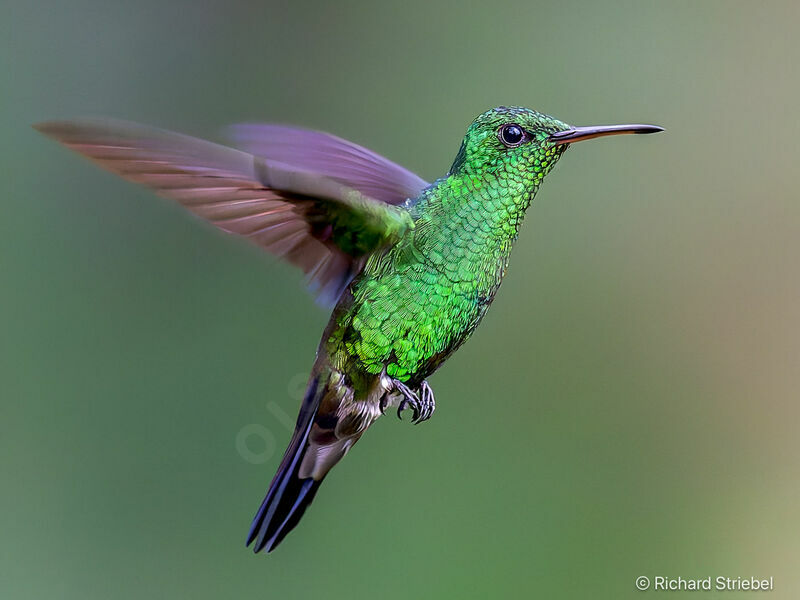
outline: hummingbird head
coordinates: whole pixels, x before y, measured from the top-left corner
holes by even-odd
[[[468,176],[493,175],[514,187],[532,187],[529,191],[534,192],[543,178],[553,167],[570,143],[603,136],[636,133],[650,133],[662,131],[660,127],[649,125],[622,125],[583,127],[574,127],[550,116],[522,107],[496,107],[478,116],[469,127],[449,174],[462,174]]]
[[[478,116],[468,128],[457,156],[450,170],[450,174],[460,173],[467,175],[501,174],[505,171],[529,171],[533,174],[540,173],[539,180],[551,169],[567,146],[549,141],[553,134],[570,129],[569,125],[551,117],[523,107],[496,107]]]

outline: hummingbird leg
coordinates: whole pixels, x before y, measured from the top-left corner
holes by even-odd
[[[423,381],[418,392],[414,391],[401,381],[392,379],[394,389],[402,394],[403,398],[399,404],[397,410],[398,418],[402,419],[402,412],[410,407],[413,412],[412,423],[417,424],[429,419],[432,415],[435,409],[435,402],[432,390],[425,380]]]

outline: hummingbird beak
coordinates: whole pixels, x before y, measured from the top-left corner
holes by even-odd
[[[662,127],[644,124],[625,124],[623,125],[611,125],[580,127],[575,127],[562,131],[556,132],[550,135],[550,140],[557,145],[566,144],[605,136],[631,134],[647,134],[660,132],[664,130]]]

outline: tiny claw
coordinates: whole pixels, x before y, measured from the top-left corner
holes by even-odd
[[[402,412],[406,410],[410,407],[412,410],[412,423],[415,423],[418,418],[419,413],[416,404],[411,400],[404,398],[400,403],[397,410],[398,419],[402,420]]]
[[[402,421],[402,412],[407,409],[408,400],[404,398],[399,404],[397,409],[397,413],[398,419]]]

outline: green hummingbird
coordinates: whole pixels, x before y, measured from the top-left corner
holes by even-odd
[[[388,408],[411,409],[415,424],[430,419],[436,404],[427,379],[471,335],[487,311],[504,276],[523,218],[541,182],[571,143],[603,136],[663,131],[654,125],[572,126],[547,115],[522,107],[498,107],[479,115],[469,127],[447,175],[430,184],[400,166],[360,146],[324,133],[273,124],[242,124],[230,128],[233,148],[162,130],[115,120],[91,119],[45,122],[34,127],[126,179],[150,187],[225,231],[243,236],[302,269],[321,304],[334,308],[319,345],[292,439],[253,522],[246,542],[256,551],[272,551],[298,522],[329,471]]]

